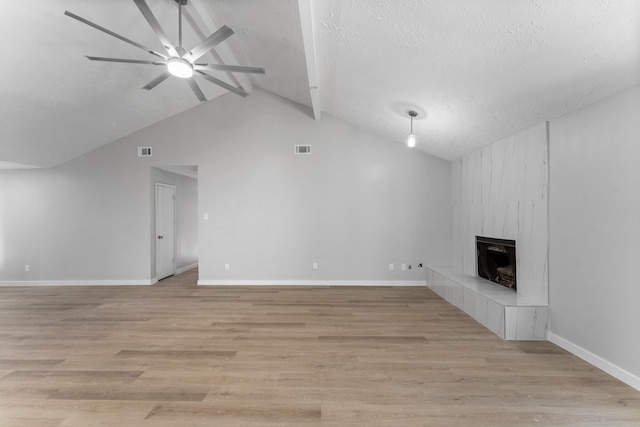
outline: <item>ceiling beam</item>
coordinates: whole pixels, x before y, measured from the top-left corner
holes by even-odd
[[[307,72],[308,80],[308,85],[310,93],[314,119],[318,121],[321,117],[320,102],[319,87],[316,60],[316,54],[314,32],[312,4],[312,0],[298,0],[299,10]]]
[[[192,0],[187,3],[185,12],[185,16],[192,27],[199,37],[206,38],[216,30],[223,26],[223,23],[218,22],[207,12],[205,4],[202,0]],[[227,43],[222,43],[210,51],[222,65],[239,65],[237,58]],[[235,74],[227,71],[227,74],[232,81],[243,89],[249,94],[252,90],[252,84],[246,75],[242,73]]]

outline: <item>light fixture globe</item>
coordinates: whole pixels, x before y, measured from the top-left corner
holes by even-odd
[[[181,78],[191,78],[193,75],[193,68],[192,64],[188,61],[182,58],[176,57],[171,57],[167,62],[167,70],[174,76]]]
[[[413,111],[409,111],[408,114],[410,116],[411,126],[411,130],[409,135],[408,136],[407,141],[407,145],[410,149],[416,146],[416,137],[414,133],[413,132],[413,119],[417,116],[417,112]]]

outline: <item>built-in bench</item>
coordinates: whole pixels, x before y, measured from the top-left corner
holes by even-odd
[[[515,291],[503,287],[485,279],[469,275],[447,267],[426,267],[426,278],[427,286],[444,299],[462,310],[484,326],[502,338],[508,340],[547,340],[548,303],[518,295]]]

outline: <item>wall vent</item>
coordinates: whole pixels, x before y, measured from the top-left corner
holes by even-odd
[[[294,153],[297,154],[311,154],[311,145],[294,145]]]
[[[150,147],[138,147],[138,157],[145,157],[152,156],[152,148]]]

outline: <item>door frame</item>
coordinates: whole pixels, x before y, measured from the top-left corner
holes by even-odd
[[[156,280],[161,280],[172,275],[164,276],[163,278],[159,278],[159,267],[160,259],[158,247],[159,225],[159,198],[158,196],[160,187],[170,188],[173,192],[173,245],[172,249],[173,255],[173,275],[175,275],[177,265],[176,261],[177,241],[177,213],[176,204],[177,188],[175,185],[158,182],[155,182],[155,223],[153,239],[154,239],[155,255],[155,272]]]

